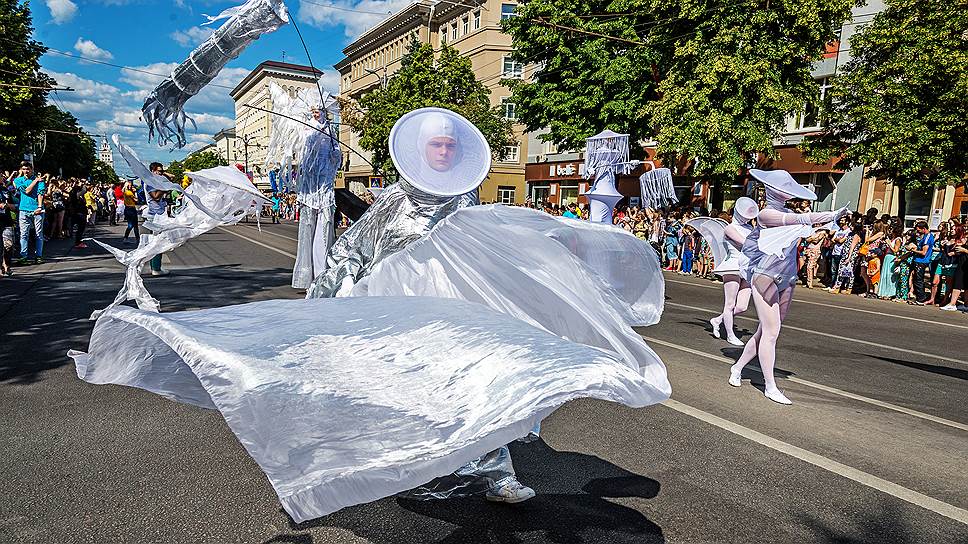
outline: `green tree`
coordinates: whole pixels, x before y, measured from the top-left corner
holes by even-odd
[[[817,92],[810,68],[835,36],[834,32],[849,15],[855,0],[532,0],[517,4],[517,16],[504,21],[506,31],[511,34],[517,59],[530,65],[523,80],[512,83],[519,118],[530,130],[549,129],[544,138],[570,150],[584,147],[584,139],[606,128],[629,133],[633,140],[656,140],[660,154],[667,159],[683,158],[698,159],[696,174],[728,179],[735,176],[756,152],[772,154],[774,138],[779,135],[787,113],[801,109]]]
[[[432,45],[419,43],[414,36],[401,63],[401,67],[386,83],[385,88],[376,89],[363,96],[357,104],[345,102],[341,119],[359,135],[361,147],[372,152],[374,164],[378,170],[391,175],[395,172],[390,159],[388,146],[390,131],[394,123],[406,113],[421,107],[443,107],[454,111],[469,119],[483,134],[496,158],[504,158],[505,147],[517,145],[511,125],[496,108],[491,107],[489,89],[475,78],[470,59],[461,56],[454,48],[444,44],[436,60]]]
[[[66,177],[71,176],[83,178],[90,176],[96,160],[94,139],[81,129],[76,118],[71,114],[51,105],[39,107],[39,122],[42,131],[43,152],[35,155],[35,166],[38,171],[54,174],[61,174]]]
[[[91,170],[91,178],[95,183],[102,184],[111,184],[118,183],[120,180],[113,168],[99,159],[96,159]]]
[[[0,42],[0,80],[13,86],[0,86],[0,162],[7,164],[19,161],[40,136],[42,109],[46,103],[47,89],[55,83],[51,78],[39,72],[39,58],[47,49],[40,43],[31,39],[33,30],[31,13],[27,2],[22,3],[17,0],[0,0],[0,32],[3,38]]]
[[[903,217],[906,211],[905,190],[962,182],[968,173],[968,26],[968,3],[964,0],[887,0],[886,9],[850,40],[851,60],[845,64],[833,83],[833,99],[826,113],[827,123],[823,133],[806,140],[801,147],[811,159],[822,162],[839,155],[839,166],[845,168],[867,164],[868,174],[888,179],[901,189],[899,214]]]
[[[200,170],[211,168],[218,166],[227,166],[228,164],[219,154],[213,151],[206,151],[202,152],[196,152],[191,154],[185,158],[182,164],[184,171],[196,172]]]
[[[172,175],[175,180],[181,181],[184,175],[185,170],[186,170],[182,162],[182,161],[173,160],[165,169],[166,173]]]

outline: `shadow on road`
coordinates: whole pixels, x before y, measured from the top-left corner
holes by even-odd
[[[66,354],[69,349],[85,350],[94,323],[88,319],[94,310],[107,306],[114,298],[123,281],[122,270],[118,267],[93,274],[90,269],[53,270],[40,276],[22,276],[19,281],[33,283],[23,295],[10,295],[16,297],[0,321],[0,335],[4,340],[0,345],[0,384],[28,384],[38,381],[43,373],[72,362]],[[296,292],[287,287],[292,270],[277,268],[255,272],[240,265],[222,265],[193,269],[178,270],[163,278],[145,277],[145,284],[153,296],[161,302],[163,312],[194,308],[220,306],[274,298],[293,297]],[[4,286],[14,292],[19,286],[12,282]]]
[[[962,380],[968,380],[968,371],[960,369],[943,366],[909,361],[888,357],[878,356],[866,354],[860,354],[879,360],[925,372],[946,376]]]
[[[444,544],[506,542],[599,543],[665,543],[662,529],[637,510],[608,500],[612,498],[626,502],[657,497],[660,489],[659,481],[632,473],[596,456],[572,452],[558,452],[540,440],[527,445],[511,444],[512,456],[519,479],[536,490],[537,496],[527,502],[515,505],[488,503],[480,497],[425,501],[397,498],[349,508],[317,520],[290,526],[294,530],[304,530],[316,527],[342,528],[376,544],[390,544],[399,541],[400,535],[388,528],[407,527],[408,541]]]

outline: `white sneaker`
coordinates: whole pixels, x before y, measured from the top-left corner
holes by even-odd
[[[714,337],[718,339],[721,337],[719,330],[721,322],[716,318],[711,318],[709,322],[712,328],[712,333]]]
[[[947,305],[946,306],[942,306],[938,309],[945,311],[957,311],[959,310],[957,306]]]
[[[151,273],[152,276],[166,276],[170,274],[170,272],[166,270],[157,270],[159,271],[152,270]]]
[[[742,383],[741,378],[741,370],[739,373],[735,373],[731,370],[729,379],[728,380],[729,385],[736,387],[740,387]]]
[[[772,390],[766,389],[764,392],[765,396],[769,399],[780,404],[787,405],[792,405],[792,401],[791,401],[779,390]]]
[[[487,501],[496,502],[502,502],[512,504],[523,502],[536,496],[534,490],[520,483],[516,478],[512,477],[502,485],[493,488],[488,491],[485,496]]]
[[[743,346],[745,345],[741,340],[734,336],[728,336],[727,338],[727,342],[732,345],[735,346]]]

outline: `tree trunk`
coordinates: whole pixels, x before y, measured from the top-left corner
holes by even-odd
[[[896,187],[899,191],[898,198],[898,216],[900,225],[903,227],[905,223],[906,211],[906,189],[904,184],[899,183],[895,183]]]

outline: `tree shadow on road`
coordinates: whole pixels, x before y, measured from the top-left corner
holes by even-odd
[[[912,524],[911,514],[891,503],[892,499],[886,499],[879,502],[865,505],[866,511],[842,520],[843,526],[835,527],[825,521],[807,516],[801,517],[803,525],[814,533],[816,542],[843,544],[920,544],[926,542],[966,542],[968,538],[968,529],[956,522],[936,516],[947,523],[936,523],[928,522],[922,517],[916,520],[919,527]]]
[[[0,345],[0,384],[27,384],[37,382],[45,372],[72,363],[66,354],[69,349],[85,350],[94,323],[88,319],[93,311],[105,307],[112,301],[123,283],[123,271],[119,268],[108,272],[99,272],[92,277],[91,270],[55,270],[27,280],[34,283],[25,294],[13,301],[0,322],[0,335],[5,339]],[[162,311],[176,311],[191,308],[221,306],[294,295],[295,291],[287,288],[292,270],[279,268],[255,272],[240,265],[222,265],[177,271],[163,278],[145,277],[146,288],[162,303]]]
[[[537,497],[516,505],[488,503],[481,497],[423,501],[404,498],[393,498],[349,508],[320,519],[290,526],[294,531],[321,527],[343,528],[376,544],[389,544],[403,540],[410,542],[435,542],[439,544],[545,542],[564,544],[596,543],[665,543],[662,529],[636,509],[607,500],[611,498],[625,502],[655,498],[661,487],[657,480],[635,474],[595,456],[573,452],[558,452],[540,440],[529,444],[511,444],[512,455],[519,480],[537,490]],[[409,531],[405,536],[398,533],[404,526]]]
[[[913,362],[889,357],[878,356],[866,354],[860,354],[871,358],[917,370],[940,375],[955,378],[961,380],[968,380],[968,371],[961,369],[944,366]]]

